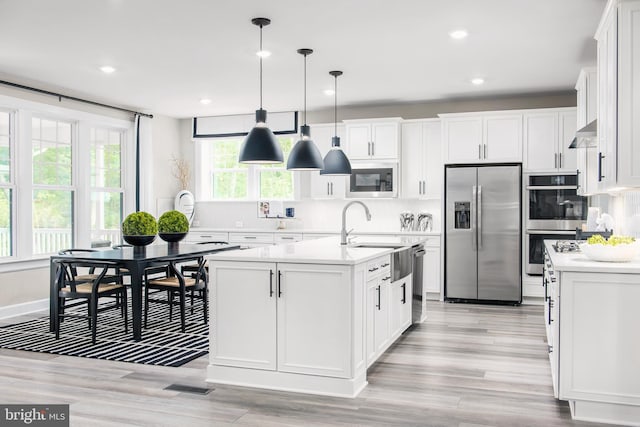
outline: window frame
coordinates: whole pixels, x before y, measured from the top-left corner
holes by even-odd
[[[123,212],[135,210],[135,136],[133,119],[125,119],[72,109],[0,94],[0,109],[14,111],[14,151],[12,156],[14,179],[12,215],[13,227],[13,252],[11,257],[0,257],[0,273],[48,266],[49,254],[33,255],[32,232],[32,204],[34,187],[33,182],[31,123],[32,116],[44,117],[56,120],[70,121],[77,123],[75,132],[72,136],[72,182],[75,188],[72,199],[73,207],[73,221],[72,234],[75,247],[90,247],[91,241],[90,232],[91,228],[89,144],[88,133],[91,126],[117,128],[124,132],[122,143],[121,160],[121,184],[124,192],[122,206]]]
[[[16,244],[16,216],[15,212],[16,204],[16,142],[16,111],[17,110],[0,106],[0,112],[8,114],[9,118],[9,139],[8,143],[10,156],[9,163],[10,172],[9,175],[9,183],[4,183],[0,182],[0,189],[8,189],[10,192],[10,208],[9,213],[10,217],[9,222],[10,231],[9,240],[9,256],[4,256],[0,255],[0,262],[11,259],[15,256]]]

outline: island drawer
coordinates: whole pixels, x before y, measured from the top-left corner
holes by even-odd
[[[276,233],[274,237],[274,239],[275,243],[279,244],[280,243],[290,243],[299,241],[303,240],[303,236],[302,233]]]
[[[390,271],[390,255],[386,255],[381,257],[376,258],[367,262],[366,268],[368,277],[376,276],[380,274],[384,274],[389,275]]]

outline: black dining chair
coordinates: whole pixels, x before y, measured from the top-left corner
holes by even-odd
[[[145,271],[145,309],[144,324],[146,329],[148,324],[149,302],[165,304],[169,304],[169,320],[172,321],[173,306],[177,304],[180,308],[181,331],[185,333],[186,317],[186,305],[187,291],[190,291],[190,303],[191,313],[193,314],[196,303],[195,298],[196,294],[203,308],[203,320],[206,325],[208,322],[208,277],[204,266],[205,262],[203,257],[197,258],[197,271],[190,276],[185,277],[178,267],[176,261],[169,262],[169,266],[167,277],[157,278],[148,278]],[[167,293],[167,299],[163,300],[155,297],[149,298],[151,290],[164,291]],[[178,296],[178,302],[174,301],[174,296]],[[155,296],[163,292],[154,292]]]
[[[188,273],[193,276],[193,275],[197,273],[198,269],[199,268],[197,263],[193,263],[193,264],[182,265],[181,270],[183,274]],[[199,242],[195,242],[195,244],[210,244],[225,245],[229,243],[225,241],[224,241],[203,241]],[[205,262],[205,268],[208,273],[208,266]]]
[[[120,309],[124,317],[125,334],[128,332],[127,288],[122,284],[119,276],[107,275],[108,270],[117,267],[116,263],[108,261],[81,261],[58,259],[53,262],[57,264],[55,281],[56,291],[56,300],[54,304],[54,320],[55,338],[59,339],[60,325],[65,317],[88,318],[92,336],[92,343],[96,344],[97,320],[97,313],[109,309]],[[65,309],[76,305],[83,304],[87,302],[87,315],[75,312],[66,313]],[[82,277],[82,280],[77,280],[77,268],[91,268],[93,278]],[[98,307],[99,299],[105,297],[115,298],[115,303]],[[67,305],[67,300],[82,300],[71,305]]]

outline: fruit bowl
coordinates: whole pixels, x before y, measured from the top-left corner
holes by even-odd
[[[586,243],[581,245],[581,252],[590,259],[595,261],[608,262],[630,262],[638,253],[639,245],[635,241],[634,243],[620,244],[614,246],[605,244],[592,244]]]

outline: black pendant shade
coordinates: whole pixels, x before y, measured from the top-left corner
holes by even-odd
[[[297,52],[304,56],[304,124],[301,128],[301,139],[295,144],[290,153],[287,163],[287,170],[320,170],[324,168],[322,156],[317,147],[310,137],[310,128],[306,123],[306,57],[314,51],[310,49],[298,49]]]
[[[332,148],[327,153],[324,159],[324,168],[320,172],[321,175],[327,175],[342,176],[351,175],[352,170],[350,162],[343,150],[339,147],[340,141],[339,143],[340,138],[335,135],[332,139]]]
[[[315,144],[310,138],[310,128],[306,125],[301,126],[302,132],[302,137],[294,146],[291,152],[290,152],[287,164],[287,169],[292,170],[318,170],[322,169],[324,165],[321,153],[320,152]]]
[[[332,147],[326,155],[323,161],[324,163],[324,167],[320,172],[321,175],[325,175],[342,176],[351,175],[352,170],[350,162],[343,150],[340,147],[340,139],[337,135],[337,77],[343,74],[342,71],[331,71],[328,73],[335,78],[334,103],[334,122],[335,130],[334,137],[332,137]]]
[[[240,148],[239,155],[239,163],[258,163],[262,164],[279,163],[283,162],[283,153],[279,143],[272,131],[266,125],[266,111],[261,109],[256,111],[256,125],[245,138]]]
[[[258,163],[262,164],[283,163],[283,154],[280,145],[272,131],[267,127],[266,122],[267,112],[262,107],[262,56],[260,56],[260,109],[256,111],[256,125],[249,133],[242,143],[239,154],[239,163]],[[262,28],[272,22],[267,18],[253,18],[252,23],[260,27],[260,50],[262,53]]]

